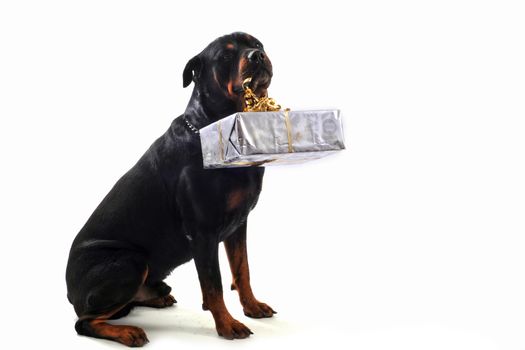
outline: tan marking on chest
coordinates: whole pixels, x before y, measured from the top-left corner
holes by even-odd
[[[237,189],[229,193],[229,194],[227,198],[227,210],[230,211],[239,207],[246,198],[248,194],[246,190],[241,189]]]

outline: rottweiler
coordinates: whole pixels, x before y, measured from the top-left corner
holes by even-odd
[[[272,78],[272,65],[261,42],[249,34],[238,32],[217,38],[201,52],[189,60],[183,71],[183,88],[194,82],[194,88],[184,114],[174,119],[167,131],[156,140],[132,168],[120,178],[91,215],[72,243],[66,271],[67,296],[78,317],[75,327],[77,334],[116,341],[129,346],[137,347],[149,342],[145,333],[140,327],[110,324],[108,320],[124,317],[135,306],[162,308],[171,306],[177,301],[170,293],[172,288],[162,281],[178,266],[194,259],[202,291],[203,309],[211,311],[219,335],[228,339],[245,338],[253,334],[249,328],[232,317],[224,304],[218,256],[219,243],[224,242],[233,278],[232,289],[237,289],[245,315],[256,318],[271,317],[276,313],[270,306],[257,300],[251,290],[246,244],[248,215],[255,206],[261,191],[264,167],[204,169],[198,130],[224,117],[243,110],[244,102],[242,83],[248,77],[252,78],[249,87],[259,96],[265,95]]]

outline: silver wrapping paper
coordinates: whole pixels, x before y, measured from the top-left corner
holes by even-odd
[[[242,112],[236,113],[200,129],[200,136],[204,168],[233,167],[252,166],[257,165],[261,166],[297,163],[320,158],[341,150],[345,148],[344,143],[341,119],[339,110],[332,110],[260,112]]]

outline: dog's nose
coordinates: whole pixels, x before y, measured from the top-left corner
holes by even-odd
[[[265,57],[264,52],[260,51],[262,50],[254,49],[256,50],[252,50],[248,55],[248,59],[253,62],[259,63],[263,62]]]

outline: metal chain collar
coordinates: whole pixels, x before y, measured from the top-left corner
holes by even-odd
[[[183,120],[184,120],[186,124],[193,133],[198,134],[199,134],[199,130],[192,124],[187,120],[185,116],[183,116]]]

